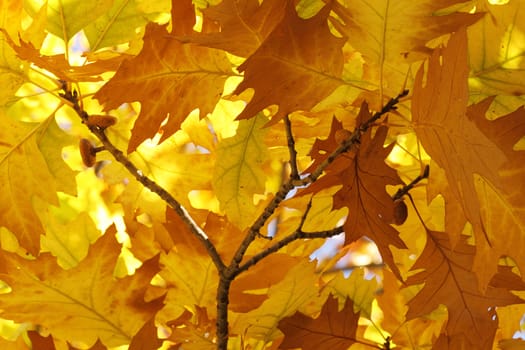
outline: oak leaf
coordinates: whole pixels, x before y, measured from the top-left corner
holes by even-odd
[[[57,205],[58,201],[56,193],[58,189],[71,194],[76,194],[76,186],[74,180],[74,172],[63,162],[61,154],[61,146],[70,139],[60,131],[54,120],[53,116],[40,123],[30,123],[16,122],[4,117],[4,125],[0,130],[0,200],[0,217],[1,225],[9,229],[18,239],[20,244],[32,254],[37,256],[40,246],[40,235],[45,232],[32,202],[37,198],[47,203]]]
[[[417,287],[413,286],[409,287],[403,286],[393,273],[385,269],[382,272],[383,276],[382,283],[382,291],[376,296],[376,300],[383,314],[381,322],[381,328],[391,334],[391,339],[393,343],[400,347],[405,348],[417,347],[424,348],[431,348],[434,341],[439,335],[446,320],[447,315],[444,307],[440,307],[429,315],[418,317],[410,320],[406,320],[405,315],[408,310],[407,303],[417,292]]]
[[[4,31],[0,36],[0,49],[2,53],[0,57],[0,83],[2,87],[0,91],[0,106],[5,106],[6,103],[14,99],[15,94],[22,84],[28,80],[27,74],[29,69],[29,65],[24,65],[10,46],[8,41],[12,37],[17,38],[22,29],[21,20],[24,4],[19,2],[3,1],[0,5],[0,11],[3,15],[0,19],[0,26]]]
[[[165,300],[166,307],[157,314],[157,321],[169,321],[174,313],[180,314],[188,307],[198,307],[207,308],[207,312],[214,318],[216,310],[215,306],[216,292],[219,280],[216,272],[214,263],[208,255],[202,243],[192,234],[179,216],[170,208],[166,213],[166,227],[173,241],[174,245],[167,254],[162,253],[160,259],[161,268],[159,275],[165,281],[167,292]]]
[[[205,308],[195,306],[195,310],[193,314],[187,310],[175,320],[168,322],[168,325],[172,331],[169,339],[176,344],[169,349],[178,350],[214,350],[218,346],[214,343],[215,325],[215,320],[211,320],[209,319]]]
[[[153,259],[144,263],[133,276],[117,279],[112,275],[121,247],[112,235],[108,233],[100,238],[91,248],[87,257],[73,269],[64,270],[58,266],[54,257],[46,253],[41,254],[37,260],[28,260],[11,253],[1,252],[2,265],[5,271],[0,276],[11,288],[11,292],[0,296],[0,306],[3,316],[10,319],[42,325],[56,338],[68,341],[82,342],[89,346],[93,345],[99,337],[107,347],[128,344],[144,323],[152,317],[162,305],[159,301],[145,302],[143,293],[158,270],[158,259]]]
[[[485,16],[477,23],[468,28],[469,65],[471,72],[469,78],[471,82],[471,95],[491,96],[496,95],[512,95],[517,97],[525,94],[525,87],[523,83],[525,79],[525,63],[523,59],[525,55],[525,48],[521,34],[525,31],[524,19],[525,15],[525,7],[519,1],[510,1],[503,6],[488,2],[479,2],[479,11],[486,12]],[[503,97],[502,102],[509,99]],[[523,99],[518,103],[523,104]]]
[[[251,268],[234,280],[230,288],[230,309],[235,312],[247,312],[260,306],[269,296],[261,291],[266,290],[283,279],[291,268],[296,264],[300,262],[300,258],[290,256],[286,254],[274,254],[267,257],[264,264],[258,264]]]
[[[94,20],[89,22],[87,26],[82,28],[90,45],[90,50],[94,52],[101,48],[115,46],[119,44],[127,42],[137,37],[138,29],[144,27],[148,21],[148,18],[152,19],[156,15],[169,10],[167,1],[158,1],[156,6],[144,7],[139,0],[116,0],[109,2],[110,7]]]
[[[524,302],[509,290],[525,290],[525,284],[520,277],[514,274],[509,267],[500,266],[497,273],[490,282],[484,293],[480,292],[476,275],[472,271],[472,267],[476,248],[466,242],[466,236],[462,236],[453,251],[447,235],[443,232],[427,231],[427,244],[411,270],[424,269],[405,280],[408,286],[424,283],[423,287],[414,298],[408,302],[408,311],[406,316],[408,320],[427,314],[443,303],[448,309],[447,337],[451,340],[464,342],[477,349],[492,349],[492,341],[497,328],[496,307]]]
[[[171,3],[172,7],[171,10],[171,14],[172,28],[171,33],[175,35],[183,35],[192,33],[196,21],[195,14],[195,8],[191,0],[172,0]]]
[[[336,277],[329,281],[325,288],[331,292],[329,293],[340,300],[345,300],[348,298],[352,301],[354,313],[358,313],[362,316],[366,317],[370,319],[372,314],[372,304],[376,296],[379,287],[377,281],[374,279],[366,279],[364,269],[357,268],[352,271],[349,277],[345,277],[344,273],[339,273]]]
[[[513,258],[520,269],[525,269],[523,232],[525,232],[525,201],[521,194],[525,189],[525,170],[523,166],[525,159],[525,150],[515,150],[514,147],[525,133],[525,109],[522,107],[511,113],[491,121],[485,118],[486,114],[495,99],[489,98],[468,108],[467,115],[486,136],[491,140],[504,152],[508,159],[498,170],[502,185],[498,187],[481,177],[476,177],[475,185],[480,205],[480,214],[483,225],[483,229],[491,244],[490,250],[482,251],[478,250],[475,271],[481,271],[491,264],[496,265],[500,256],[509,256]],[[505,232],[505,239],[501,239],[501,232]]]
[[[152,23],[147,25],[144,37],[144,45],[138,56],[123,63],[117,71],[114,77],[94,95],[103,104],[106,111],[116,108],[123,103],[137,101],[141,102],[141,111],[134,125],[127,152],[132,152],[145,140],[155,136],[166,117],[167,121],[162,130],[162,140],[176,132],[188,114],[194,109],[199,108],[201,117],[211,113],[221,96],[226,78],[232,75],[231,66],[224,53],[214,49],[200,47],[194,44],[183,44],[169,35],[165,26]]]
[[[278,321],[283,318],[292,315],[318,294],[319,275],[315,271],[315,264],[304,259],[303,261],[297,264],[287,272],[285,278],[278,283],[270,287],[268,293],[268,298],[258,308],[246,313],[240,314],[231,324],[233,334],[242,334],[266,342],[275,340],[280,336],[277,327]]]
[[[392,256],[389,246],[392,245],[398,248],[406,248],[404,242],[399,238],[397,230],[390,225],[394,220],[395,203],[386,190],[386,185],[399,185],[403,183],[395,170],[391,168],[385,163],[385,159],[391,151],[394,145],[383,147],[388,132],[386,127],[379,127],[373,137],[370,130],[363,135],[358,149],[349,151],[327,167],[325,175],[307,189],[305,193],[327,187],[343,185],[334,195],[334,209],[347,207],[349,211],[344,227],[345,235],[345,244],[351,243],[363,236],[367,236],[375,242],[383,258],[393,271],[399,274]],[[327,158],[329,153],[336,149],[339,145],[336,141],[337,130],[342,130],[342,124],[334,118],[330,134],[327,140],[316,140],[310,154],[315,160],[310,169]],[[362,107],[358,119],[358,124],[370,119],[371,115],[365,102]]]
[[[359,312],[354,312],[353,308],[353,304],[350,299],[346,299],[344,306],[340,311],[337,297],[328,297],[319,316],[315,318],[312,318],[300,313],[285,318],[279,321],[279,328],[284,334],[284,339],[279,348],[286,349],[295,348],[299,347],[304,350],[310,350],[322,348],[328,348],[336,350],[346,350],[356,342],[356,334],[359,317]]]
[[[506,160],[506,156],[496,143],[484,134],[482,130],[466,115],[467,111],[468,90],[467,41],[466,31],[464,27],[451,37],[445,49],[436,49],[430,58],[426,82],[426,86],[423,86],[423,66],[416,75],[412,104],[413,124],[417,135],[428,154],[444,169],[452,192],[456,198],[461,204],[466,217],[474,226],[478,226],[480,222],[480,207],[475,188],[474,179],[474,174],[480,175],[497,187],[501,186],[498,170]],[[476,236],[480,239],[486,239],[482,236]]]
[[[283,19],[275,28],[257,50],[237,69],[244,74],[244,79],[233,93],[238,94],[249,88],[254,89],[254,95],[243,111],[239,114],[238,119],[246,119],[254,116],[265,107],[276,104],[280,108],[271,121],[277,121],[289,113],[299,110],[308,110],[325,98],[344,82],[340,78],[343,68],[343,57],[342,50],[344,39],[335,37],[329,30],[327,19],[331,7],[327,5],[315,16],[306,20],[300,18],[297,14],[292,1],[288,1]]]
[[[53,341],[53,336],[49,335],[45,337],[35,331],[28,331],[27,335],[31,342],[31,345],[33,349],[45,350],[56,350],[55,345]]]
[[[218,199],[229,220],[241,229],[246,228],[255,218],[257,208],[254,204],[254,194],[264,194],[265,188],[265,172],[262,167],[268,156],[267,148],[264,143],[265,125],[267,121],[266,117],[260,113],[253,119],[240,121],[235,136],[221,140],[217,146],[215,168],[212,184]]]
[[[378,73],[379,86],[390,89],[399,89],[405,79],[406,73],[409,69],[409,64],[428,54],[430,50],[426,45],[429,41],[456,30],[462,26],[472,24],[482,16],[481,14],[456,13],[435,15],[437,11],[463,1],[456,0],[428,0],[418,1],[404,0],[392,2],[379,0],[360,0],[347,8],[337,2],[334,3],[334,11],[344,23],[333,22],[340,32],[347,36],[350,44],[362,54],[368,69]],[[410,30],[405,29],[410,22]],[[374,76],[369,71],[368,76]]]
[[[289,1],[275,0],[268,0],[260,3],[256,0],[241,1],[239,0],[225,0],[217,5],[204,9],[203,14],[206,19],[218,23],[220,27],[220,31],[214,32],[200,33],[180,40],[186,40],[206,46],[221,49],[242,57],[248,57],[260,46],[283,17],[286,6]]]
[[[64,40],[66,45],[75,34],[95,20],[111,8],[112,2],[104,0],[99,0],[91,2],[76,2],[56,0],[50,0],[47,4],[47,24],[46,29],[51,33]]]
[[[130,343],[129,350],[156,350],[160,348],[163,342],[162,340],[158,339],[157,334],[158,331],[156,326],[154,316],[150,320],[145,323],[139,331],[133,338]]]

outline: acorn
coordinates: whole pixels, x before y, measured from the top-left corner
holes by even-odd
[[[89,115],[87,119],[86,124],[89,126],[96,126],[102,129],[105,129],[111,126],[116,124],[117,120],[117,118],[113,116],[109,115]]]
[[[408,210],[407,206],[403,200],[398,200],[394,202],[394,211],[393,216],[394,218],[393,223],[397,225],[401,225],[406,221],[408,214]]]
[[[92,167],[96,162],[96,154],[97,150],[96,149],[88,139],[82,138],[79,142],[79,148],[81,156],[83,162],[86,167]]]

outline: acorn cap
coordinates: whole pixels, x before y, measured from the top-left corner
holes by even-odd
[[[113,116],[109,115],[89,115],[86,123],[87,123],[88,126],[96,126],[102,129],[104,129],[113,125],[117,123],[117,118]]]

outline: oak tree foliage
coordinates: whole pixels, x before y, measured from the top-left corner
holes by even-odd
[[[525,346],[519,335],[524,304],[525,238],[525,3],[521,0],[356,0],[128,0],[72,1],[4,0],[0,2],[0,308],[2,349],[254,349],[520,349]]]

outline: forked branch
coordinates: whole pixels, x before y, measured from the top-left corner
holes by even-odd
[[[404,91],[396,97],[390,100],[382,109],[355,129],[353,133],[335,150],[311,173],[301,178],[297,165],[297,154],[290,120],[287,115],[284,120],[290,159],[290,175],[288,180],[283,184],[262,213],[251,226],[228,265],[223,262],[213,243],[209,240],[206,234],[196,223],[188,212],[173,196],[134,165],[123,152],[116,147],[108,138],[105,131],[105,127],[90,122],[90,115],[82,108],[77,94],[64,83],[63,85],[64,93],[60,96],[70,103],[83,122],[102,144],[104,149],[111,153],[115,159],[125,167],[142,185],[158,195],[178,214],[190,231],[203,244],[215,265],[219,274],[219,283],[217,291],[217,349],[222,350],[227,350],[229,331],[228,320],[229,291],[232,282],[238,275],[274,252],[299,239],[328,238],[343,232],[342,226],[329,230],[314,232],[305,232],[303,228],[312,204],[311,200],[304,211],[297,229],[289,235],[277,241],[264,250],[242,263],[247,250],[252,242],[260,235],[260,231],[290,192],[298,187],[308,185],[316,181],[328,166],[342,154],[346,152],[359,143],[363,134],[379,119],[385,114],[395,109],[400,98],[407,95],[408,91]],[[406,192],[411,188],[409,183]]]
[[[302,228],[307,216],[311,203],[307,207],[297,230],[291,234],[285,237],[251,258],[241,265],[246,252],[251,244],[260,234],[261,229],[290,192],[298,187],[309,185],[317,180],[328,166],[332,163],[341,155],[360,143],[362,135],[378,120],[387,113],[395,109],[400,99],[408,94],[408,90],[405,90],[397,96],[389,101],[382,109],[356,128],[353,133],[316,168],[313,172],[301,179],[297,166],[297,157],[290,119],[287,115],[284,120],[287,138],[287,143],[290,155],[290,163],[291,171],[289,179],[283,184],[263,212],[255,221],[249,229],[244,239],[239,246],[224,274],[221,274],[217,296],[217,349],[222,350],[227,350],[228,336],[228,319],[229,289],[232,282],[241,272],[245,271],[269,255],[298,239],[319,238],[327,238],[343,232],[343,227],[337,227],[331,230],[316,232],[304,232]]]

